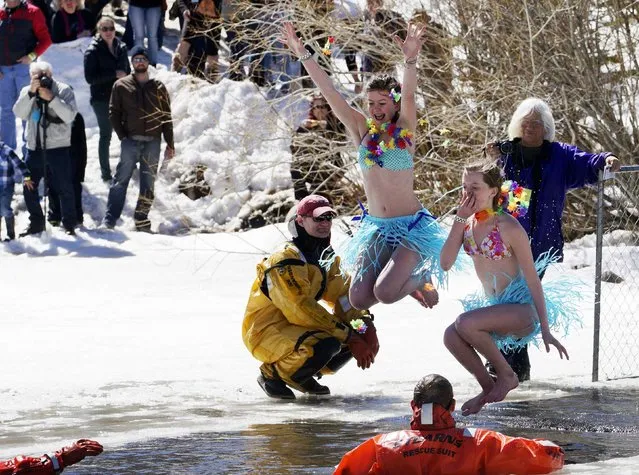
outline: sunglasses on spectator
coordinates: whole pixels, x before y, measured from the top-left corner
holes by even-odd
[[[98,29],[102,32],[111,32],[116,30],[114,26],[109,27],[105,26],[101,27]]]
[[[323,104],[319,105],[312,105],[311,108],[312,110],[317,109],[327,109],[329,108],[328,104]]]
[[[148,60],[147,58],[143,57],[136,57],[131,59],[131,61],[134,63],[140,63],[147,62]]]
[[[303,217],[309,217],[313,219],[313,221],[317,223],[326,221],[330,222],[336,217],[334,214],[328,213],[330,214],[324,214],[318,217],[313,217],[307,215]]]

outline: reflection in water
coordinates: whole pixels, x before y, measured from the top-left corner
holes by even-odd
[[[357,423],[321,420],[292,420],[288,423],[272,424],[256,424],[241,432],[194,434],[183,438],[158,439],[132,444],[118,450],[106,451],[99,458],[84,461],[74,473],[85,474],[170,474],[256,473],[266,474],[330,473],[343,454],[374,434],[407,428],[409,424],[408,404],[405,416],[381,419],[371,423]],[[554,440],[565,448],[567,463],[581,463],[639,454],[639,391],[626,390],[596,389],[560,398],[493,404],[474,417],[463,418],[456,412],[457,419],[465,425],[489,428],[511,435]],[[291,415],[303,410],[306,403],[291,405]],[[390,401],[380,397],[378,407],[385,407]],[[342,399],[322,403],[344,404]],[[361,405],[353,404],[354,411],[361,410]],[[372,403],[368,399],[364,404],[368,406]]]

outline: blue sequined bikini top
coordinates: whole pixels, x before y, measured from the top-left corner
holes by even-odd
[[[406,170],[414,168],[413,158],[410,152],[406,149],[395,148],[386,150],[381,156],[380,158],[383,162],[383,168],[393,171],[397,171]],[[360,166],[363,170],[372,168],[376,163],[369,164],[365,162],[368,150],[364,145],[360,144],[358,150],[358,161]]]

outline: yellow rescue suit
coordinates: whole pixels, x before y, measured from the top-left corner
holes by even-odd
[[[274,378],[274,369],[283,381],[294,388],[299,386],[290,378],[313,354],[313,346],[323,339],[335,336],[343,345],[347,340],[351,331],[349,323],[352,319],[368,315],[363,312],[351,307],[348,300],[349,280],[344,278],[339,271],[339,258],[335,259],[330,269],[326,271],[316,264],[307,263],[299,249],[289,242],[286,247],[263,260],[257,267],[257,277],[252,287],[242,326],[243,341],[254,357],[265,364],[260,368],[265,377]]]

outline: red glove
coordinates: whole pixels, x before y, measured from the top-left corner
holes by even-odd
[[[357,362],[358,367],[365,369],[369,368],[374,362],[374,353],[367,342],[357,333],[352,333],[347,343],[350,350]]]
[[[52,455],[45,455],[39,458],[20,456],[5,462],[0,462],[0,475],[13,475],[24,474],[35,475],[39,474],[44,475],[50,475],[53,471],[54,465],[52,458],[56,458],[56,463],[60,465],[59,469],[63,469],[80,461],[87,455],[92,456],[100,454],[104,448],[97,442],[86,439],[80,439],[71,446],[64,448]]]
[[[379,349],[379,342],[377,336],[377,332],[372,320],[367,317],[363,319],[367,326],[366,332],[360,335],[366,342],[369,346],[375,357],[378,353]]]
[[[55,453],[63,459],[63,468],[79,462],[85,458],[85,456],[96,456],[103,452],[103,446],[99,443],[95,441],[87,439],[81,439],[70,446],[66,447]]]

